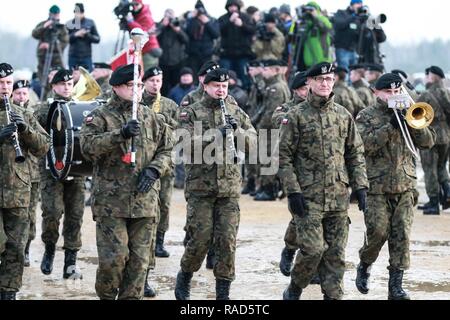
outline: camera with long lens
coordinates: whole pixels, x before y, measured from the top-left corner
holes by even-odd
[[[257,38],[263,41],[268,41],[272,40],[275,35],[275,33],[269,31],[267,28],[266,24],[263,22],[259,22],[257,25],[257,33],[256,31]]]
[[[312,12],[317,9],[316,8],[312,6],[304,5],[303,4],[300,8],[299,17],[306,20],[312,18]]]
[[[381,27],[380,25],[385,23],[387,21],[387,17],[385,14],[381,14],[377,16],[371,15],[370,10],[368,6],[361,6],[363,7],[359,8],[357,13],[360,18],[364,21],[362,22],[366,22],[366,27],[371,30],[376,29],[380,29]]]
[[[128,29],[127,25],[127,21],[126,18],[128,14],[129,13],[133,11],[133,7],[132,3],[128,0],[120,0],[119,4],[115,7],[113,11],[114,13],[120,21],[119,24],[121,30],[126,30]]]
[[[169,18],[169,25],[176,27],[179,27],[180,26],[180,22],[178,18]]]

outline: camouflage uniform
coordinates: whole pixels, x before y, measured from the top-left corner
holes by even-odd
[[[82,245],[81,236],[81,229],[83,221],[84,209],[85,205],[84,198],[85,190],[84,181],[84,177],[69,177],[63,181],[56,180],[51,174],[50,170],[46,169],[46,159],[42,158],[39,163],[40,169],[41,193],[42,225],[42,230],[41,239],[45,244],[53,247],[57,242],[60,236],[59,232],[60,220],[64,214],[63,224],[64,250],[79,251]],[[40,124],[45,128],[47,125],[47,118],[50,107],[50,103],[44,103],[35,107],[35,115]],[[66,101],[71,100],[55,95],[55,100]]]
[[[183,272],[195,272],[199,270],[212,240],[214,243],[217,260],[214,266],[214,274],[217,279],[232,281],[235,276],[235,261],[236,239],[239,224],[240,212],[238,203],[241,183],[240,165],[227,163],[221,164],[189,164],[194,162],[194,155],[190,154],[191,160],[185,163],[186,179],[185,195],[187,202],[188,219],[187,232],[191,237],[187,243],[185,251],[181,260],[181,268]],[[223,126],[221,110],[218,101],[204,94],[203,99],[199,102],[184,108],[179,115],[179,128],[187,130],[191,134],[192,144],[198,140],[202,141],[202,153],[208,145],[213,142],[213,138],[207,141],[207,137],[203,136],[207,130],[219,128]],[[235,137],[239,138],[242,133],[242,129],[247,130],[250,136],[247,141],[247,146],[256,144],[256,134],[247,114],[236,105],[227,99],[226,103],[228,112],[238,123],[240,128],[236,132]],[[202,133],[194,132],[194,122],[200,122],[202,126]],[[215,150],[217,159],[225,159],[224,150]]]
[[[308,214],[301,219],[297,214],[294,218],[296,226],[299,249],[291,274],[292,280],[299,288],[306,288],[318,269],[323,294],[332,299],[341,299],[344,293],[343,286],[343,278],[345,270],[345,249],[347,242],[350,221],[348,217],[349,197],[348,188],[350,184],[354,190],[368,189],[368,184],[364,156],[364,146],[351,114],[344,108],[334,102],[334,97],[327,99],[310,94],[307,100],[289,112],[282,126],[280,144],[280,167],[279,174],[289,195],[297,193],[304,194]]]
[[[284,104],[276,109],[272,117],[273,127],[276,129],[280,129],[282,122],[285,118],[287,113],[295,107],[305,101],[303,98],[299,97],[294,93],[294,98],[289,102]],[[286,247],[290,250],[297,250],[298,248],[296,227],[294,218],[292,218],[286,230],[284,239]]]
[[[376,104],[376,98],[375,96],[368,86],[361,80],[358,81],[351,84],[362,101],[364,106],[366,107],[373,106]]]
[[[340,80],[335,83],[333,90],[335,94],[335,102],[346,108],[353,116],[355,119],[359,112],[365,108],[364,104],[354,89],[348,86],[344,80]]]
[[[29,162],[19,163],[15,162],[15,152],[12,144],[8,142],[4,142],[0,147],[0,225],[1,229],[0,234],[0,247],[4,244],[4,248],[0,248],[1,254],[0,275],[0,292],[18,292],[22,284],[22,278],[24,263],[24,250],[28,237],[29,225],[28,208],[30,204],[31,182],[31,175]],[[22,115],[25,121],[29,124],[29,128],[24,132],[19,134],[19,139],[23,154],[27,159],[31,154],[37,157],[41,157],[48,151],[49,145],[49,138],[45,131],[36,121],[32,113],[21,107],[11,104],[12,111]],[[2,99],[0,103],[0,128],[7,124],[5,107]]]
[[[64,48],[65,49],[69,42],[69,36],[68,31],[63,24],[61,28],[53,29],[43,27],[47,20],[41,22],[33,29],[32,34],[33,38],[39,41],[38,46],[37,52],[38,64],[38,76],[42,83],[43,81],[43,70],[47,53],[47,50],[43,50],[39,49],[39,45],[44,42],[45,42],[51,45],[52,33],[55,32],[57,40],[57,45],[54,46],[52,59],[51,63],[50,68],[58,66],[63,67],[64,66],[63,59]]]
[[[417,102],[425,102],[431,105],[435,113],[435,117],[431,125],[436,132],[437,138],[435,145],[431,150],[421,150],[420,154],[424,173],[426,190],[427,194],[430,199],[434,198],[438,199],[440,195],[441,185],[449,183],[450,181],[446,166],[449,156],[450,130],[448,119],[450,119],[450,92],[445,87],[442,81],[432,85],[418,98]]]
[[[264,113],[262,116],[261,120],[258,124],[258,135],[263,130],[267,130],[267,155],[269,158],[272,153],[272,148],[276,142],[271,142],[271,130],[275,129],[272,124],[272,117],[277,107],[282,105],[290,100],[290,94],[286,89],[286,84],[281,80],[279,76],[274,77],[266,80],[266,87],[263,100],[263,107]],[[272,192],[276,178],[276,175],[261,175],[260,179],[262,187],[267,189],[268,194]]]
[[[252,49],[256,56],[256,60],[268,60],[270,59],[281,60],[285,47],[285,39],[283,33],[276,28],[275,28],[273,37],[270,41],[266,41],[258,39],[252,44]]]
[[[390,123],[393,112],[388,109],[387,103],[378,99],[377,104],[362,111],[358,116],[356,120],[358,128],[364,141],[367,170],[370,186],[368,197],[368,209],[365,215],[365,220],[367,231],[364,245],[360,251],[361,262],[370,265],[375,262],[385,242],[389,242],[390,268],[401,270],[409,269],[410,260],[409,255],[409,238],[414,215],[413,208],[415,204],[414,198],[416,183],[415,161],[411,153],[407,148],[400,130],[396,130]],[[431,129],[418,130],[410,129],[412,138],[416,146],[421,149],[425,148],[429,149],[433,146],[436,136],[435,131]]]
[[[146,273],[149,263],[149,253],[153,234],[156,230],[158,214],[158,194],[161,186],[158,179],[148,193],[137,193],[138,176],[144,168],[153,168],[163,176],[170,168],[171,150],[173,146],[170,129],[163,120],[147,107],[141,104],[138,110],[138,120],[141,124],[141,134],[135,138],[137,149],[135,169],[123,158],[127,153],[132,141],[124,139],[120,132],[122,127],[131,119],[132,102],[123,100],[114,94],[109,102],[93,111],[84,121],[80,135],[81,149],[84,157],[94,163],[92,210],[97,226],[97,244],[99,256],[96,283],[96,293],[102,299],[142,299]]]
[[[96,80],[99,85],[101,89],[102,94],[100,95],[99,99],[107,100],[111,97],[112,93],[112,88],[110,84],[109,86],[109,77],[105,78],[100,78]]]

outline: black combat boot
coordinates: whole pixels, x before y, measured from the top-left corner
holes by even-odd
[[[28,241],[25,248],[24,259],[24,267],[30,267],[30,259],[29,252],[31,241]]]
[[[355,283],[357,288],[360,293],[364,294],[368,294],[369,290],[369,283],[370,275],[371,265],[367,264],[361,261],[357,268],[357,275]]]
[[[410,298],[408,294],[403,290],[402,285],[404,271],[402,270],[394,269],[390,269],[389,272],[389,282],[388,286],[389,290],[388,300],[410,300]]]
[[[206,269],[213,270],[216,262],[215,255],[214,247],[211,245],[208,251],[206,261]]]
[[[290,276],[291,272],[292,263],[296,252],[296,250],[291,250],[286,247],[285,247],[281,253],[280,268],[281,273],[285,276],[288,277]]]
[[[1,294],[1,298],[0,300],[16,300],[16,292],[2,292]]]
[[[55,252],[55,245],[53,244],[46,244],[45,246],[45,250],[41,264],[41,269],[42,273],[46,275],[50,275],[52,272],[53,268],[53,264]]]
[[[79,279],[81,280],[83,278],[81,272],[77,266],[76,267],[77,251],[71,250],[66,249],[65,252],[64,266],[63,273],[63,278],[66,279],[76,280]]]
[[[149,284],[148,280],[149,270],[147,270],[145,283],[144,288],[144,297],[152,298],[156,296],[156,290]]]
[[[229,295],[231,281],[228,280],[216,279],[216,300],[230,300]]]
[[[441,209],[446,210],[450,208],[450,184],[447,182],[446,182],[441,185],[442,192],[441,195],[441,203],[443,208]]]
[[[184,272],[180,270],[177,275],[175,291],[175,296],[177,300],[190,300],[190,294],[191,280],[193,276],[193,272]]]
[[[274,189],[272,184],[268,184],[262,188],[262,192],[256,194],[255,198],[253,199],[256,201],[274,201],[276,200],[276,196],[273,191]]]
[[[255,193],[256,189],[256,185],[255,178],[248,178],[248,180],[245,186],[241,192],[242,195],[248,195],[252,193]]]
[[[289,285],[283,293],[283,300],[299,300],[302,293],[302,289],[295,284],[294,281],[291,280],[290,284]]]
[[[321,280],[319,274],[315,274],[311,280],[310,279],[310,284],[313,285],[319,285],[321,284]]]
[[[155,256],[161,258],[166,258],[170,256],[170,254],[164,247],[164,239],[165,233],[163,232],[157,232],[156,239]]]
[[[440,215],[440,207],[439,198],[437,197],[431,197],[430,200],[431,206],[424,210],[424,215]]]

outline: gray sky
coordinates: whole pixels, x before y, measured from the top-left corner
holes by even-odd
[[[389,41],[393,44],[402,44],[415,43],[425,39],[433,39],[440,38],[446,40],[450,39],[448,12],[450,8],[450,1],[434,0],[428,0],[424,2],[405,0],[366,0],[365,4],[369,5],[373,14],[386,13],[389,19],[384,26]],[[0,29],[19,33],[24,36],[28,36],[36,24],[47,17],[49,7],[54,4],[60,5],[62,21],[66,21],[73,17],[73,7],[76,2],[84,2],[87,16],[95,20],[101,36],[105,39],[116,39],[118,31],[117,21],[112,11],[119,1],[115,0],[24,0],[17,2],[9,0],[2,2],[2,12],[7,14],[1,14]],[[173,8],[177,15],[194,8],[195,0],[162,0],[154,1],[148,0],[143,2],[150,4],[155,20],[160,20],[166,8]],[[308,1],[280,0],[244,0],[245,6],[254,5],[261,9],[266,10],[273,6],[279,7],[282,3],[289,3],[293,12],[295,7]],[[206,8],[212,16],[218,17],[225,12],[224,5],[226,0],[202,0]],[[349,0],[318,0],[319,4],[330,12],[334,12],[338,9],[347,7]]]

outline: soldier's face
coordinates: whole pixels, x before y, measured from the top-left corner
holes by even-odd
[[[71,97],[74,85],[74,83],[73,79],[66,82],[62,81],[55,84],[53,84],[53,91],[57,94],[65,98],[67,98]]]
[[[151,77],[146,80],[144,84],[145,86],[145,90],[149,93],[153,95],[155,95],[159,93],[161,89],[163,81],[163,77],[162,75],[158,75],[158,76]]]
[[[13,76],[12,75],[2,78],[0,78],[0,92],[1,98],[5,95],[7,95],[7,97],[10,97],[12,93],[13,89]]]
[[[129,101],[133,101],[133,88],[134,84],[133,81],[130,81],[126,84],[125,84],[117,86],[113,86],[114,91],[118,96],[124,100]],[[139,103],[142,99],[142,96],[144,84],[141,82],[138,83],[138,88],[137,92],[138,96],[138,99]]]
[[[308,83],[312,92],[316,95],[320,97],[323,97],[328,98],[331,94],[336,80],[335,79],[335,75],[333,74],[324,74],[326,75],[322,75],[314,77],[309,77],[308,79]]]
[[[261,68],[257,67],[249,67],[248,72],[251,77],[254,77],[258,75],[259,74],[261,74]]]
[[[374,81],[378,79],[381,75],[382,74],[376,71],[366,71],[365,73],[365,77],[367,80],[368,81]]]
[[[29,89],[27,88],[18,88],[20,89],[16,89],[13,93],[13,99],[14,103],[23,106],[29,99]]]
[[[262,74],[265,79],[269,79],[272,78],[277,75],[279,70],[277,68],[273,67],[264,67],[263,70]]]
[[[401,94],[401,88],[396,88],[398,89],[391,89],[375,90],[375,95],[383,101],[387,103],[390,97]]]
[[[350,79],[352,83],[356,82],[360,80],[361,80],[362,76],[360,72],[361,71],[353,70],[350,73]]]
[[[205,91],[208,95],[214,99],[225,99],[228,95],[228,82],[210,82],[203,87],[205,87]]]
[[[297,96],[301,98],[306,100],[310,88],[309,85],[307,85],[302,87],[301,87],[295,90],[294,91]]]
[[[95,80],[108,77],[112,74],[111,70],[104,68],[97,68],[93,70],[91,74]]]

